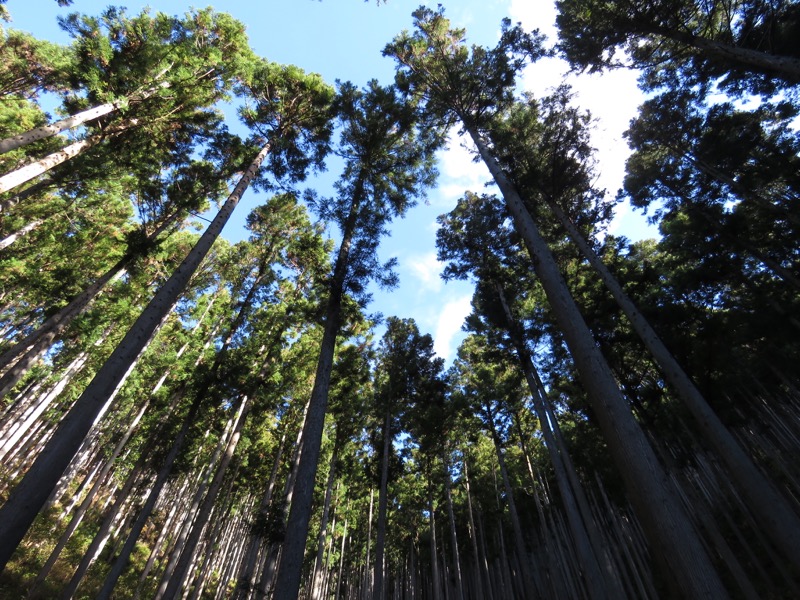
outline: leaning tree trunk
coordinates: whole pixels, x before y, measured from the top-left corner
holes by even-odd
[[[517,230],[530,254],[538,277],[582,379],[605,439],[625,483],[627,490],[645,531],[653,553],[662,556],[670,571],[665,577],[677,580],[684,595],[689,598],[727,598],[728,594],[709,556],[672,488],[664,468],[659,463],[643,432],[633,416],[611,372],[563,279],[552,254],[512,183],[503,171],[477,129],[462,119],[482,158],[500,189]]]
[[[706,440],[711,443],[730,474],[761,529],[765,532],[787,560],[800,570],[800,518],[785,499],[758,468],[718,417],[693,382],[666,347],[650,324],[623,290],[620,284],[560,207],[554,201],[547,201],[549,206],[573,241],[598,273],[659,367],[667,381],[690,411]]]
[[[105,579],[99,595],[109,595],[128,563],[136,543],[149,517],[172,470],[174,463],[181,451],[187,435],[196,418],[202,403],[200,395],[196,395],[184,419],[181,427],[160,469],[144,504],[141,508],[120,552],[116,554],[116,559]]]
[[[73,143],[39,160],[28,164],[0,177],[0,193],[4,193],[46,172],[71,159],[104,140],[106,136],[105,134],[96,134],[85,139]]]
[[[0,154],[20,148],[37,141],[51,137],[60,133],[114,112],[118,110],[130,101],[140,101],[148,98],[155,94],[159,89],[169,87],[169,82],[164,82],[152,87],[142,92],[94,107],[85,110],[60,120],[5,139],[0,140]]]
[[[303,431],[298,465],[287,527],[293,533],[283,543],[281,560],[276,582],[274,598],[278,600],[295,600],[299,593],[302,565],[309,524],[312,498],[321,444],[336,342],[340,327],[342,304],[346,277],[349,270],[349,256],[363,194],[363,184],[357,184],[345,224],[331,282],[325,317],[325,324],[315,378]]]
[[[18,230],[8,235],[0,241],[0,251],[10,246],[18,240],[37,228],[44,222],[44,219],[37,219],[28,223]]]
[[[563,501],[567,519],[586,582],[590,597],[599,600],[605,598],[611,600],[624,596],[613,573],[607,568],[604,577],[601,568],[601,564],[604,554],[602,545],[597,534],[594,520],[586,502],[581,485],[574,473],[567,475],[572,462],[567,463],[568,457],[566,449],[556,440],[553,430],[558,426],[556,422],[551,423],[547,410],[548,401],[537,374],[535,373],[531,357],[523,341],[516,321],[507,302],[504,291],[500,283],[496,283],[496,288],[505,317],[509,333],[519,361],[529,387],[534,408],[554,470],[558,487]],[[578,496],[584,497],[583,506],[579,507]]]
[[[216,239],[271,148],[267,143],[257,155],[223,206],[187,257],[165,284],[160,289],[63,420],[53,436],[7,501],[0,510],[0,539],[4,540],[0,553],[0,568],[4,568],[91,427],[94,420],[131,365],[148,345],[156,330],[169,313]]]
[[[227,443],[222,458],[196,517],[192,523],[191,532],[181,550],[180,557],[162,597],[171,600],[177,597],[185,580],[189,574],[190,564],[195,555],[195,549],[208,522],[217,497],[221,488],[223,480],[232,459],[241,436],[242,431],[251,407],[251,402],[246,395],[242,400],[242,405],[230,438]]]

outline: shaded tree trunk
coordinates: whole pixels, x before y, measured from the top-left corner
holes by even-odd
[[[563,279],[553,256],[543,239],[514,186],[502,170],[478,131],[462,118],[473,141],[504,197],[515,226],[530,254],[537,274],[586,388],[599,423],[654,552],[660,555],[671,571],[665,577],[678,580],[683,594],[689,598],[728,598],[727,593],[704,547],[674,492],[663,468],[659,463],[643,432],[633,417],[605,360],[599,350]]]

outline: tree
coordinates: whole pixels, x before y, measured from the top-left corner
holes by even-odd
[[[615,61],[616,52],[622,50],[633,64],[652,73],[651,78],[661,77],[672,67],[683,70],[697,83],[722,78],[724,87],[734,88],[740,84],[750,93],[774,93],[776,88],[796,85],[800,79],[800,52],[796,43],[800,14],[796,3],[746,2],[699,2],[683,0],[659,0],[644,3],[631,1],[604,3],[593,0],[562,0],[557,2],[558,14],[557,19],[561,40],[560,47],[574,66],[596,70],[625,61]]]
[[[120,145],[129,153],[138,145],[149,142],[152,147],[167,148],[177,140],[175,129],[189,130],[214,117],[207,109],[216,102],[226,98],[236,76],[253,57],[246,39],[243,25],[225,14],[218,14],[208,9],[189,14],[182,20],[159,13],[153,18],[146,12],[130,19],[122,9],[109,8],[98,19],[74,14],[61,20],[62,27],[75,37],[75,62],[69,73],[71,89],[64,102],[67,113],[83,113],[83,121],[76,119],[23,134],[7,141],[7,150],[56,134],[67,126],[73,127],[91,118],[88,135],[38,160],[34,160],[0,178],[0,192],[8,191],[102,143],[109,145],[108,152],[120,151]],[[123,108],[122,118],[115,117]]]
[[[319,455],[336,341],[341,325],[345,294],[350,294],[364,305],[369,299],[364,286],[372,279],[385,286],[392,285],[396,277],[391,270],[392,262],[381,266],[376,255],[378,244],[392,218],[403,214],[434,180],[435,172],[432,167],[433,153],[439,142],[438,130],[418,126],[416,106],[403,100],[394,87],[383,88],[373,81],[363,93],[350,84],[340,85],[337,104],[342,130],[339,153],[345,160],[344,171],[336,185],[338,196],[334,199],[310,199],[320,215],[338,226],[342,237],[327,286],[329,291],[324,314],[324,328],[314,385],[303,430],[299,460],[287,526],[294,534],[284,542],[275,590],[276,598],[293,599],[298,593],[316,471]]]
[[[144,350],[162,321],[170,311],[232,213],[243,193],[255,178],[262,163],[272,151],[280,156],[271,160],[280,164],[288,162],[280,155],[289,154],[289,168],[279,173],[291,179],[302,178],[306,172],[294,168],[299,162],[303,168],[313,159],[300,160],[296,157],[307,147],[319,156],[326,144],[330,131],[327,118],[327,105],[331,97],[330,90],[318,76],[303,74],[299,69],[265,65],[248,83],[270,89],[264,103],[271,105],[272,111],[264,107],[264,115],[273,121],[266,125],[269,135],[268,139],[260,138],[261,147],[251,160],[235,188],[189,255],[161,288],[80,397],[7,502],[0,510],[0,530],[8,542],[0,559],[0,564],[5,565],[78,447],[108,397],[123,379],[138,355]]]
[[[505,133],[500,125],[493,130],[496,153],[503,155],[507,171],[513,173],[515,182],[526,198],[529,208],[545,203],[570,238],[597,273],[663,374],[664,378],[694,417],[704,438],[714,446],[720,459],[724,462],[760,525],[775,542],[787,560],[794,561],[800,552],[800,519],[774,486],[760,471],[713,410],[703,395],[605,264],[587,239],[567,213],[585,215],[586,211],[576,210],[575,206],[588,205],[593,194],[591,186],[592,175],[585,154],[588,143],[588,133],[577,115],[567,105],[568,97],[543,102],[541,113],[534,103],[527,103],[528,119],[540,120],[541,126],[525,126],[525,107],[518,105],[515,114],[509,117]]]
[[[487,137],[492,126],[491,117],[508,105],[516,71],[524,64],[524,56],[536,51],[536,41],[523,35],[518,28],[505,28],[499,45],[491,51],[476,47],[470,51],[463,42],[463,31],[451,30],[441,11],[421,9],[415,12],[416,33],[400,35],[384,52],[398,60],[398,84],[426,102],[428,110],[443,117],[457,118],[470,137],[501,191],[516,228],[530,254],[532,262],[588,393],[602,430],[654,552],[680,580],[679,585],[686,596],[727,597],[724,587],[644,434],[630,412],[627,403],[566,286],[553,257],[509,176],[503,171]]]

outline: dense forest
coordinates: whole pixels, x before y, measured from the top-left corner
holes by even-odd
[[[393,84],[330,82],[297,66],[274,63],[251,50],[242,22],[209,8],[179,16],[114,9],[59,18],[73,41],[63,46],[5,26],[0,31],[0,258],[0,594],[3,598],[362,599],[759,599],[800,597],[800,102],[800,3],[791,1],[559,0],[557,41],[504,20],[494,47],[472,46],[440,8],[419,7],[383,50],[397,67]],[[467,192],[438,222],[437,247],[445,277],[475,284],[465,338],[449,368],[412,318],[370,315],[371,289],[397,285],[395,263],[377,258],[382,237],[436,184],[436,157],[452,130],[467,136],[497,185]],[[623,188],[615,198],[598,188],[590,115],[565,84],[542,98],[519,92],[518,78],[527,65],[557,54],[579,71],[637,68],[645,100],[626,134],[631,150]],[[619,201],[647,211],[661,235],[635,243],[606,231]],[[269,198],[248,214],[246,238],[232,244],[219,234],[250,187]],[[307,188],[307,180],[335,156],[339,170],[331,192]],[[222,106],[237,106],[240,126],[227,122]]]

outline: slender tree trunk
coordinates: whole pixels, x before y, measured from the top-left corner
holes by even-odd
[[[515,540],[516,549],[519,559],[523,577],[525,593],[537,598],[541,593],[536,588],[536,581],[531,571],[530,562],[523,535],[516,504],[505,463],[505,459],[501,441],[496,429],[494,416],[489,406],[484,406],[483,411],[490,428],[489,432],[494,445],[504,487]]]
[[[44,581],[72,535],[82,521],[84,516],[114,465],[116,460],[135,431],[149,404],[149,399],[142,406],[128,427],[125,433],[115,446],[110,457],[106,459],[104,464],[96,476],[94,484],[84,498],[71,520],[67,528],[62,534],[47,561],[40,571],[30,589],[30,594]]]
[[[133,261],[137,258],[136,254],[127,253],[121,258],[100,277],[33,331],[0,356],[0,371],[9,368],[0,379],[0,397],[10,391],[38,358],[72,322],[77,316],[81,315],[100,294],[110,282],[122,276]],[[173,224],[178,216],[177,212],[163,220],[152,234],[148,236],[148,243],[154,242],[160,234]]]
[[[549,201],[548,205],[605,284],[661,370],[666,380],[690,411],[705,439],[713,445],[738,487],[760,527],[769,537],[787,560],[800,570],[800,518],[785,499],[757,467],[712,409],[694,383],[671,354],[652,327],[624,291],[621,286],[560,207],[555,202]]]
[[[441,458],[444,469],[444,479],[451,539],[451,544],[453,548],[453,568],[455,576],[457,600],[465,600],[462,577],[461,564],[456,530],[456,526],[453,508],[452,489],[449,460],[448,462],[446,451],[443,450]]]
[[[374,573],[374,569],[370,569],[371,549],[371,540],[373,516],[374,496],[374,488],[370,487],[370,500],[368,514],[366,546],[366,557],[364,573],[363,589],[362,600],[367,600],[371,598],[372,586],[371,577]]]
[[[122,98],[112,102],[110,102],[91,108],[44,126],[38,127],[0,141],[0,154],[11,151],[40,140],[48,138],[116,111],[127,102],[130,98]],[[138,94],[131,95],[130,100],[141,101],[155,94],[159,89],[169,87],[169,82],[163,82]]]
[[[336,260],[325,317],[325,324],[316,373],[307,415],[303,430],[302,443],[287,527],[293,534],[283,542],[281,562],[278,572],[274,596],[276,600],[296,600],[299,591],[303,558],[308,530],[315,478],[321,443],[336,342],[341,322],[341,311],[346,277],[349,270],[349,255],[363,193],[363,184],[357,184],[351,203],[350,211],[343,228],[343,236]]]
[[[77,401],[68,415],[63,419],[56,432],[23,479],[0,510],[0,538],[5,541],[0,550],[0,568],[4,568],[10,558],[91,427],[95,418],[128,370],[147,346],[156,330],[169,313],[225,224],[269,152],[269,143],[261,149],[224,205],[185,260],[161,288]]]
[[[469,480],[467,461],[466,455],[464,458],[464,479],[467,498],[467,503],[470,532],[470,536],[475,565],[477,569],[475,576],[475,580],[477,584],[476,598],[484,598],[484,580],[486,584],[486,598],[493,600],[489,578],[487,565],[484,557],[479,550],[477,531],[473,513],[472,498]]]
[[[208,522],[224,478],[241,436],[242,431],[251,407],[251,402],[246,396],[241,399],[241,407],[230,438],[227,443],[222,458],[196,517],[192,523],[191,532],[181,551],[180,557],[162,597],[171,600],[177,598],[180,591],[189,574],[189,564],[195,553],[195,549]]]
[[[324,546],[328,533],[328,523],[330,516],[330,510],[333,492],[333,486],[335,478],[335,466],[338,459],[338,444],[335,443],[333,452],[331,458],[320,526],[320,530],[318,538],[317,551],[311,581],[311,592],[309,597],[313,600],[319,600],[325,597],[323,592],[324,568]],[[333,525],[335,529],[335,520]]]
[[[71,144],[37,161],[33,162],[0,177],[0,193],[4,193],[38,176],[71,159],[101,142],[106,136],[102,134],[96,134],[90,137]]]
[[[551,423],[547,407],[549,403],[539,378],[534,369],[531,357],[521,338],[518,325],[512,314],[501,285],[496,282],[496,289],[504,312],[512,342],[530,390],[534,408],[554,470],[576,549],[582,565],[583,574],[591,597],[597,599],[607,598],[611,600],[622,596],[622,590],[618,587],[615,574],[606,569],[604,578],[600,563],[607,563],[601,558],[604,556],[603,547],[596,532],[591,512],[579,509],[578,495],[583,496],[583,489],[574,473],[568,474],[568,467],[572,467],[566,448],[556,439],[553,430],[559,426],[555,421]],[[520,427],[520,436],[522,440],[522,432]]]
[[[438,550],[436,535],[436,527],[432,484],[429,480],[428,487],[428,498],[430,521],[430,551],[431,555],[432,591],[432,596],[433,600],[441,600],[441,586],[440,577],[437,554]]]
[[[144,455],[142,455],[128,476],[124,485],[118,494],[109,512],[104,518],[98,531],[94,536],[81,561],[68,583],[62,591],[60,596],[61,600],[71,600],[86,572],[101,551],[118,516],[127,502],[142,470],[144,462]]]
[[[239,575],[239,582],[234,597],[240,600],[248,598],[252,589],[255,585],[258,572],[256,568],[258,561],[259,551],[263,543],[263,535],[260,531],[256,533],[251,533],[251,538],[246,557],[243,563],[243,568]],[[258,516],[264,517],[270,505],[284,449],[286,437],[286,429],[284,428],[273,465],[268,484],[258,510]]]
[[[149,493],[146,501],[140,510],[123,546],[105,579],[97,598],[109,597],[117,581],[128,564],[131,554],[146,522],[149,517],[172,470],[174,463],[182,449],[189,430],[196,418],[201,405],[201,396],[197,395],[184,418],[181,428],[177,435]]]
[[[37,228],[44,222],[44,219],[37,219],[30,222],[17,231],[8,235],[0,241],[0,251],[8,247],[18,240]]]
[[[605,439],[619,469],[651,545],[651,549],[663,557],[671,572],[663,574],[668,578],[678,579],[681,590],[687,598],[727,599],[727,593],[705,549],[672,488],[665,471],[659,463],[643,432],[631,413],[612,374],[563,279],[553,256],[543,239],[514,186],[502,170],[481,136],[473,126],[466,127],[503,195],[517,231],[524,241],[555,317],[561,329],[587,391]]]
[[[378,600],[384,600],[385,596],[384,583],[384,575],[386,571],[384,563],[384,553],[386,529],[388,490],[388,478],[389,456],[391,449],[391,434],[390,430],[391,420],[391,415],[388,410],[385,418],[383,432],[383,444],[381,466],[381,478],[379,492],[377,531],[375,550],[375,558],[372,597]]]

